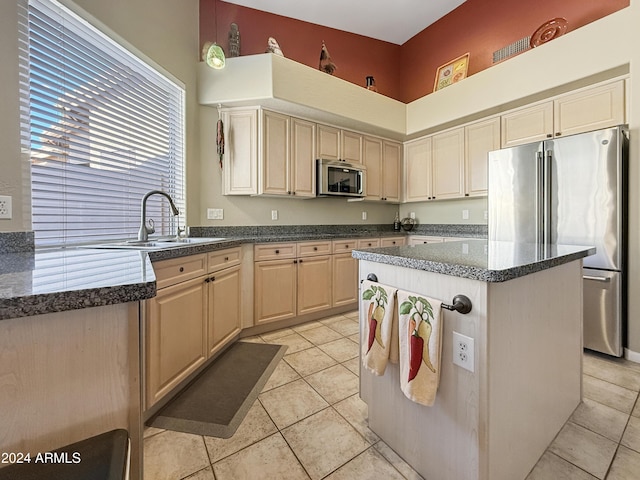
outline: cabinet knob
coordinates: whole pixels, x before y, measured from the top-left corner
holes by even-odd
[[[396,243],[396,241],[392,241],[392,244],[395,245]]]
[[[316,251],[319,249],[317,247],[313,247],[313,250]]]
[[[206,278],[204,281],[205,283],[209,283],[210,282],[210,278]]]
[[[279,254],[279,250],[277,248],[275,251],[275,254]]]
[[[348,243],[346,246],[345,244],[345,248],[349,248],[349,247]]]
[[[179,270],[179,272],[182,272],[180,273],[184,272],[184,267],[180,267]]]
[[[297,261],[300,263],[303,263],[303,260],[301,259]]]
[[[368,246],[372,246],[372,243],[368,243]]]
[[[293,190],[292,195],[294,195],[295,197],[296,193],[295,190],[294,192]]]
[[[229,259],[228,255],[227,257],[224,257],[224,261],[228,261]]]
[[[547,133],[546,138],[552,138],[553,135],[552,134],[548,134]]]
[[[466,194],[464,195],[468,197],[470,195],[468,193],[464,193]]]
[[[210,278],[210,281],[215,281],[216,277],[215,279],[215,276],[214,276]]]
[[[561,136],[561,132],[556,132],[555,135],[557,136]]]
[[[293,263],[296,264],[299,262],[296,260],[294,260]]]

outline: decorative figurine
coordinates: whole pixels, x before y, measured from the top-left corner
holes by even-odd
[[[371,91],[376,92],[378,91],[376,85],[375,80],[373,76],[366,76],[366,88]]]
[[[332,61],[329,53],[323,40],[320,56],[319,69],[324,72],[332,75],[337,67]]]
[[[268,42],[268,46],[266,52],[267,53],[273,53],[284,57],[283,53],[279,46],[278,42],[272,37],[269,37]]]
[[[238,27],[236,23],[231,23],[230,30],[228,35],[229,49],[229,57],[236,57],[240,56],[240,35]]]

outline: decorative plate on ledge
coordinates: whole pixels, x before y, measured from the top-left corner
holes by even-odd
[[[530,41],[530,46],[534,48],[562,35],[566,32],[568,24],[566,19],[562,18],[555,18],[548,21],[541,25],[532,35]]]

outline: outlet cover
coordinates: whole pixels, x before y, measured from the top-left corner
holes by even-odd
[[[362,211],[362,220],[367,220],[367,213],[366,211]]]
[[[471,372],[474,372],[474,339],[454,331],[453,334],[453,363]]]
[[[415,212],[410,212],[410,217],[411,219],[415,219],[416,217]]]
[[[467,209],[463,209],[462,212],[462,219],[464,220],[468,220],[469,218],[469,210]]]
[[[12,196],[0,196],[0,219],[12,219]]]
[[[223,209],[209,208],[207,210],[207,219],[215,219],[222,220],[223,218]]]
[[[278,220],[278,211],[276,210],[272,210],[271,213],[271,219],[274,220]]]

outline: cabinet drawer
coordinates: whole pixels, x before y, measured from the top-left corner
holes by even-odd
[[[185,281],[206,274],[206,254],[199,254],[190,256],[160,261],[152,264],[155,272],[157,288],[159,289]]]
[[[296,243],[272,243],[270,244],[258,244],[254,246],[254,261],[269,260],[273,260],[283,258],[295,258],[296,254]]]
[[[361,249],[362,248],[376,248],[380,246],[380,239],[378,238],[369,238],[365,239],[358,239],[356,244],[357,248]]]
[[[443,237],[425,236],[411,235],[408,241],[409,245],[416,245],[432,243],[440,243],[444,241]]]
[[[349,253],[355,248],[357,243],[356,239],[351,239],[347,240],[333,240],[332,245],[332,253],[336,254],[339,253]]]
[[[211,273],[228,267],[237,265],[240,263],[241,255],[241,251],[239,247],[238,248],[228,249],[212,252],[208,254],[208,272]]]
[[[300,257],[318,255],[325,255],[331,253],[331,241],[310,241],[308,242],[301,242],[297,244],[297,256]]]
[[[387,238],[382,238],[380,241],[380,246],[382,247],[397,246],[401,246],[406,245],[406,238],[404,237],[391,237]]]

